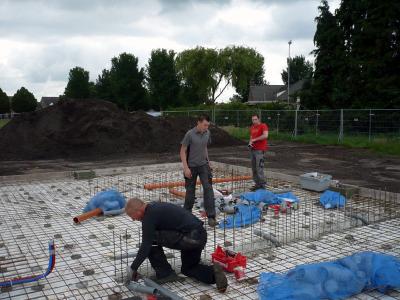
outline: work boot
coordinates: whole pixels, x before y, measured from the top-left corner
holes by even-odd
[[[215,279],[217,290],[222,293],[224,293],[226,290],[228,286],[228,282],[225,274],[222,267],[218,264],[214,264],[213,266]]]
[[[155,277],[157,276],[150,276],[150,279],[158,284],[163,284],[171,282],[182,281],[184,280],[184,278],[177,275],[175,271],[173,271],[168,275],[167,276],[160,278]]]
[[[216,227],[218,223],[215,218],[211,217],[212,218],[208,218],[208,223],[210,227]]]

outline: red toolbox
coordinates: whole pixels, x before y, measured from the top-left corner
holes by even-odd
[[[244,269],[246,268],[247,258],[240,253],[235,253],[231,251],[227,250],[224,250],[222,247],[218,246],[217,247],[214,253],[212,253],[212,261],[213,263],[217,263],[221,265],[225,271],[232,273],[234,272],[235,268],[240,267]]]

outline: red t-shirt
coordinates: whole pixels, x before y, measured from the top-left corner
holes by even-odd
[[[257,138],[258,137],[262,135],[264,131],[268,131],[268,126],[264,123],[262,123],[258,125],[252,125],[250,128],[250,133],[251,139]],[[257,150],[266,151],[268,147],[267,140],[265,139],[261,140],[260,140],[253,143],[253,148],[251,149]]]

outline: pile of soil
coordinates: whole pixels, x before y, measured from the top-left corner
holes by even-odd
[[[174,152],[179,151],[180,143],[186,131],[196,125],[195,119],[168,117],[153,117],[143,112],[130,113],[120,110],[114,103],[98,100],[64,100],[54,105],[35,112],[22,114],[16,117],[0,130],[0,160],[16,160],[62,158],[96,158],[120,154]],[[212,147],[221,147],[243,144],[238,140],[233,138],[220,128],[211,126]]]

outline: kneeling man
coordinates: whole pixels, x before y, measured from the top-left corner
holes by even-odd
[[[130,279],[136,281],[138,278],[137,270],[147,257],[156,273],[157,282],[161,283],[176,280],[177,275],[168,262],[162,247],[180,250],[182,263],[181,270],[182,274],[200,281],[207,284],[216,284],[217,288],[220,292],[225,292],[228,284],[224,273],[221,266],[216,264],[212,266],[205,265],[200,263],[202,251],[207,243],[207,233],[203,226],[203,222],[186,210],[176,205],[169,203],[158,202],[146,203],[137,198],[133,198],[128,201],[125,209],[128,216],[134,220],[142,222],[142,242],[136,257],[128,271],[128,275]]]

